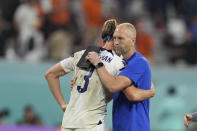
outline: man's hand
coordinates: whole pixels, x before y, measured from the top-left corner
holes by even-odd
[[[192,115],[188,114],[184,116],[184,124],[187,129],[192,122]]]
[[[67,104],[63,104],[65,105],[61,105],[61,108],[64,113],[66,110]]]
[[[99,55],[95,52],[89,52],[87,56],[86,55],[86,60],[88,60],[95,66],[100,62],[101,62]]]
[[[153,82],[151,82],[151,87],[150,91],[152,92],[152,97],[155,96],[155,90]]]

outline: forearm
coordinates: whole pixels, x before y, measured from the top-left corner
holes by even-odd
[[[108,90],[112,93],[118,92],[118,91],[122,90],[130,85],[131,85],[132,81],[128,78],[124,76],[120,76],[116,77],[113,76],[109,73],[108,72],[104,66],[100,67],[97,67],[100,62],[102,64],[100,59],[97,53],[93,52],[89,52],[87,56],[86,55],[86,59],[90,61],[97,69],[97,72],[101,80],[101,81]]]
[[[120,77],[115,77],[110,74],[106,69],[105,67],[102,67],[97,69],[97,73],[98,73],[101,80],[101,81],[108,90],[112,93],[114,93],[122,90],[126,87],[128,87],[131,83],[131,81],[129,79],[122,76]]]
[[[60,83],[59,78],[48,77],[47,79],[46,77],[49,86],[50,88],[50,90],[56,100],[61,107],[64,105],[66,105],[66,103],[64,99],[64,97],[61,91],[60,87]]]
[[[191,114],[192,116],[192,122],[197,122],[197,112],[195,112]]]
[[[108,73],[105,67],[100,67],[102,68],[97,69],[97,72],[101,80],[101,81],[107,89],[111,92],[112,90],[112,93],[114,89],[113,88],[115,84],[114,84],[116,81],[115,77]]]
[[[156,94],[155,93],[153,90],[145,90],[137,88],[133,86],[131,86],[129,87],[124,90],[123,91],[128,100],[133,101],[142,101],[152,97]]]

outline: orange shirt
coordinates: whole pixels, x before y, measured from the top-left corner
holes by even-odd
[[[83,9],[87,24],[91,26],[98,26],[102,25],[103,21],[102,8],[101,1],[99,0],[83,0],[82,3],[82,5]]]
[[[69,1],[67,0],[51,0],[52,9],[52,13],[50,17],[52,22],[55,24],[59,24],[62,25],[68,23],[70,19],[70,16],[69,11],[67,7],[68,7]]]
[[[141,54],[147,58],[151,57],[153,53],[154,44],[153,39],[149,34],[141,32],[139,32],[138,34],[137,32],[136,45],[138,50]]]
[[[36,3],[35,6],[35,8],[38,14],[39,20],[39,22],[37,26],[37,29],[41,29],[42,25],[43,25],[44,17],[44,13],[41,5],[39,4],[41,3]]]

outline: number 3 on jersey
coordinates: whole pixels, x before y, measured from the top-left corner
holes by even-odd
[[[87,91],[88,86],[89,82],[89,78],[91,77],[93,73],[95,68],[93,67],[91,67],[89,74],[84,76],[85,83],[83,88],[80,87],[82,86],[77,86],[77,89],[79,93],[83,93]]]

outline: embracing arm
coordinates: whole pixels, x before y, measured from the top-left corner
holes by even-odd
[[[97,73],[98,73],[101,80],[101,81],[110,92],[113,93],[124,90],[125,95],[127,96],[129,100],[138,101],[144,100],[153,96],[154,94],[155,93],[149,90],[144,90],[137,88],[136,88],[133,86],[129,87],[133,82],[132,80],[127,77],[123,75],[120,75],[117,77],[112,76],[106,69],[103,65],[102,67],[98,68],[97,69]],[[87,59],[95,66],[101,61],[97,53],[93,52],[89,52],[85,59]],[[142,64],[139,65],[143,65],[143,62]],[[130,88],[127,88],[128,87]]]
[[[124,76],[121,76],[115,77],[109,73],[108,72],[104,66],[102,67],[97,69],[97,71],[102,82],[108,90],[112,93],[114,93],[120,91],[124,89],[130,85],[131,85],[132,81],[128,78]]]
[[[65,76],[63,75],[67,74],[63,69],[60,64],[59,62],[58,64],[57,64],[53,66],[46,72],[45,77],[47,81],[50,88],[50,90],[52,93],[54,97],[64,112],[66,108],[66,101],[65,101],[62,93],[60,87],[60,82],[59,77],[61,76]]]
[[[110,92],[113,93],[120,91],[132,84],[132,82],[128,77],[122,76],[115,77],[108,72],[104,66],[102,67],[101,67],[97,69],[97,73],[99,74],[99,79],[100,77],[101,81]],[[88,59],[95,67],[100,61],[101,63],[101,61],[97,53],[93,52],[89,52],[87,56],[86,55],[86,59]]]
[[[129,87],[124,90],[123,91],[128,100],[133,101],[141,101],[145,100],[154,96],[155,94],[154,84],[152,82],[151,84],[151,89],[149,90],[145,90],[137,88],[134,86],[133,85]]]

